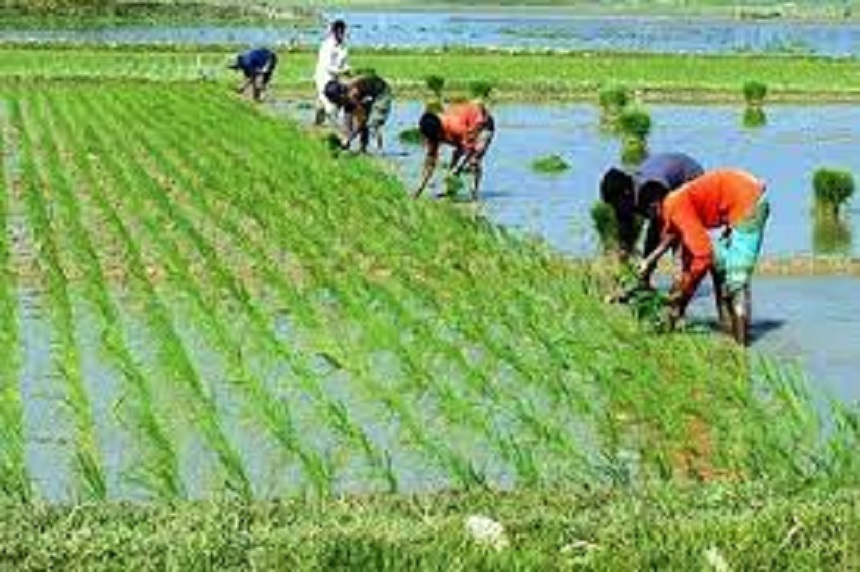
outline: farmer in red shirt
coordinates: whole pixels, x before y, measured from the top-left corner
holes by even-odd
[[[675,281],[670,294],[670,323],[674,325],[684,314],[688,304],[705,274],[712,271],[721,324],[729,330],[739,344],[746,345],[749,340],[750,298],[750,281],[760,252],[764,230],[770,211],[763,183],[745,171],[725,169],[708,172],[669,195],[654,191],[651,196],[640,197],[644,204],[656,208],[663,221],[663,237],[660,245],[642,264],[640,270],[644,275],[653,268],[660,256],[673,246],[681,245],[682,271]],[[724,229],[722,237],[713,246],[708,230]]]
[[[482,176],[482,161],[493,139],[495,130],[494,119],[482,103],[470,102],[451,106],[443,113],[425,112],[420,119],[419,127],[425,142],[427,152],[421,182],[414,196],[419,197],[427,186],[437,165],[441,145],[446,144],[454,147],[449,168],[449,175],[458,176],[464,170],[470,170],[474,176],[471,191],[473,200],[478,200],[478,192]]]

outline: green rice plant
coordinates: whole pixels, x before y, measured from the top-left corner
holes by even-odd
[[[111,297],[102,267],[105,261],[101,259],[95,244],[95,233],[89,233],[84,223],[82,209],[71,189],[71,184],[65,184],[60,199],[64,214],[69,220],[67,227],[74,238],[77,254],[86,276],[84,284],[91,301],[98,311],[104,333],[102,337],[103,352],[115,365],[128,387],[128,395],[123,401],[123,412],[127,414],[126,424],[135,436],[135,445],[141,452],[134,465],[128,469],[130,479],[156,498],[167,500],[186,497],[179,471],[177,454],[164,421],[165,413],[159,410],[153,395],[153,382],[135,361],[121,326],[121,311]],[[56,142],[58,155],[72,156],[74,128],[62,105],[51,92],[47,102],[55,127],[50,139]],[[69,169],[78,179],[78,184],[92,190],[101,184],[90,163],[84,162]]]
[[[744,111],[742,119],[742,123],[744,127],[752,129],[763,127],[767,125],[767,115],[763,108],[757,107],[747,107]]]
[[[424,78],[425,85],[432,96],[437,100],[441,100],[443,96],[443,93],[446,82],[444,78],[438,75],[429,75]]]
[[[469,93],[471,98],[482,101],[486,101],[490,98],[494,88],[493,84],[491,82],[483,80],[475,80],[469,84]]]
[[[401,143],[408,145],[421,145],[423,140],[423,136],[418,128],[407,128],[398,133],[398,138]]]
[[[604,253],[609,253],[617,249],[619,242],[619,231],[618,222],[614,211],[611,206],[602,201],[598,201],[592,206],[591,213],[592,220],[601,248]]]
[[[816,171],[813,177],[814,201],[816,214],[826,217],[838,218],[843,205],[853,196],[855,189],[855,182],[853,176],[850,172],[827,168],[823,168]]]
[[[650,134],[652,127],[651,117],[644,109],[630,108],[621,113],[618,119],[618,128],[622,141],[622,162],[629,165],[637,165],[646,157],[648,152],[647,139]]]
[[[74,470],[79,480],[77,493],[89,500],[104,500],[108,494],[103,464],[96,436],[91,402],[81,372],[80,352],[75,336],[74,312],[67,279],[55,238],[56,231],[49,216],[43,189],[44,181],[56,186],[59,165],[47,162],[44,157],[45,142],[40,137],[46,131],[41,123],[45,119],[30,109],[34,102],[24,102],[15,99],[12,105],[12,115],[20,125],[24,194],[24,199],[30,224],[42,243],[39,267],[46,281],[50,317],[55,333],[55,351],[51,359],[56,375],[65,383],[62,390],[75,430]]]
[[[103,213],[126,253],[130,275],[135,278],[135,285],[146,300],[149,311],[146,316],[147,324],[160,344],[159,365],[166,378],[176,380],[177,386],[171,391],[178,391],[186,409],[185,414],[217,456],[223,471],[227,490],[240,497],[248,498],[252,496],[251,487],[240,456],[228,439],[215,408],[211,394],[200,377],[176,328],[173,317],[154,286],[145,269],[141,247],[133,238],[126,225],[112,205],[101,199],[99,206],[104,209]],[[114,188],[146,188],[144,176],[139,165],[121,164],[116,157],[103,152],[98,155],[105,174],[115,182]],[[92,144],[101,149],[118,147],[106,140],[104,132],[93,129],[90,121],[90,128],[86,130]],[[77,112],[81,118],[94,111],[91,101],[81,100],[82,109]],[[106,132],[122,133],[115,126]],[[109,116],[103,117],[108,121],[116,118]]]
[[[836,255],[849,257],[853,251],[853,233],[850,225],[844,220],[830,216],[815,216],[812,221],[813,229],[812,242],[813,252],[817,255],[831,256]]]
[[[617,85],[609,85],[601,88],[598,94],[598,102],[600,110],[600,121],[603,128],[614,131],[618,129],[618,122],[622,114],[632,102],[632,96],[629,89],[623,86]]]
[[[768,88],[766,84],[760,81],[755,80],[751,80],[744,83],[742,90],[747,107],[752,108],[761,108],[768,94]]]
[[[570,166],[560,155],[552,154],[535,159],[531,165],[532,170],[539,173],[552,174],[557,174],[562,173],[570,169]]]
[[[0,351],[5,357],[0,362],[0,498],[15,501],[28,501],[32,495],[26,466],[22,403],[17,381],[19,362],[17,351],[19,340],[16,305],[9,238],[10,224],[9,202],[10,182],[14,185],[12,160],[15,154],[13,129],[7,117],[8,111],[5,99],[0,101],[0,157],[2,157],[3,175],[0,179]]]

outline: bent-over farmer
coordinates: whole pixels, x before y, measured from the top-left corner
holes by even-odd
[[[277,67],[278,61],[277,54],[266,48],[258,48],[243,53],[237,56],[235,61],[229,69],[240,70],[244,73],[245,81],[236,91],[243,94],[251,85],[254,101],[261,101]]]
[[[383,128],[391,112],[392,102],[391,90],[387,82],[375,74],[366,74],[345,83],[335,80],[330,81],[325,87],[325,95],[328,101],[343,111],[343,130],[342,147],[347,150],[354,139],[359,138],[359,152],[365,153],[372,134],[374,134],[379,151],[383,149]]]
[[[674,325],[685,313],[688,304],[705,274],[712,271],[721,325],[730,332],[739,344],[748,346],[751,311],[751,279],[760,254],[764,232],[770,211],[765,184],[749,173],[735,169],[721,169],[707,172],[669,195],[656,187],[643,189],[641,199],[642,204],[654,205],[663,222],[663,230],[660,244],[641,264],[640,273],[644,275],[651,272],[661,256],[675,244],[681,247],[681,271],[677,276],[670,292],[670,325]],[[712,245],[708,230],[723,229],[723,235]]]
[[[467,102],[451,106],[442,113],[427,111],[420,117],[419,126],[425,144],[426,154],[421,181],[414,195],[416,199],[422,194],[429,182],[437,165],[441,144],[454,147],[448,169],[449,176],[459,176],[462,171],[470,171],[473,176],[471,191],[472,199],[477,201],[483,172],[483,160],[495,136],[495,120],[482,102]]]

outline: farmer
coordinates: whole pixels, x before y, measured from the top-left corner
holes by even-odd
[[[632,173],[615,167],[610,168],[603,176],[600,187],[601,199],[613,207],[619,227],[619,246],[621,256],[624,260],[634,253],[638,236],[636,221],[636,215],[644,217],[647,225],[643,252],[643,256],[648,256],[657,246],[660,240],[661,222],[654,212],[648,212],[639,205],[637,200],[643,188],[654,186],[665,195],[701,175],[703,170],[700,164],[693,158],[683,153],[664,153],[652,155],[643,161]],[[650,276],[646,278],[646,283],[650,282]]]
[[[329,33],[319,48],[318,57],[315,74],[315,82],[317,90],[317,97],[315,121],[315,125],[322,125],[327,119],[335,116],[337,109],[325,96],[326,85],[333,80],[338,80],[349,72],[348,53],[345,42],[347,26],[343,20],[336,20],[330,26]]]
[[[421,182],[414,195],[415,199],[420,197],[430,180],[436,167],[441,145],[445,144],[453,147],[453,151],[448,169],[449,176],[458,176],[466,169],[473,174],[471,191],[472,199],[477,201],[483,170],[483,159],[494,137],[495,131],[495,122],[485,105],[477,101],[452,105],[442,113],[427,111],[420,117],[419,128],[425,141],[426,155]]]
[[[250,85],[253,90],[253,97],[255,101],[261,101],[278,63],[277,55],[269,49],[263,48],[258,48],[243,53],[237,56],[235,61],[229,68],[236,70],[241,70],[245,77],[244,83],[237,89],[237,93],[244,93]]]
[[[670,326],[674,326],[684,315],[688,304],[705,274],[711,271],[713,275],[720,322],[742,346],[749,343],[749,324],[751,312],[750,283],[759,255],[770,210],[764,183],[748,173],[740,170],[723,169],[709,171],[670,194],[658,186],[644,187],[640,193],[640,203],[654,208],[664,222],[661,242],[640,265],[640,276],[649,275],[662,255],[675,244],[681,247],[682,268],[671,289],[669,318]],[[723,234],[713,246],[708,231],[723,228]]]
[[[391,91],[386,81],[372,73],[356,78],[348,83],[332,80],[326,85],[324,93],[328,101],[336,107],[343,110],[344,128],[342,147],[347,150],[354,139],[359,138],[360,153],[366,153],[371,134],[375,135],[378,150],[383,148],[383,136],[382,129],[391,112],[392,100]]]

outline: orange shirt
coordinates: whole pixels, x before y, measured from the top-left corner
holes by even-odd
[[[713,250],[708,230],[737,224],[752,214],[764,190],[763,183],[748,173],[738,170],[723,169],[711,171],[686,184],[665,199],[662,208],[664,224],[664,233],[679,237],[684,251],[684,273],[682,277],[682,290],[691,295],[701,279],[713,263]]]
[[[487,112],[483,105],[476,103],[464,103],[451,106],[440,116],[443,127],[443,140],[451,145],[468,148],[474,146],[477,134],[487,121]]]

